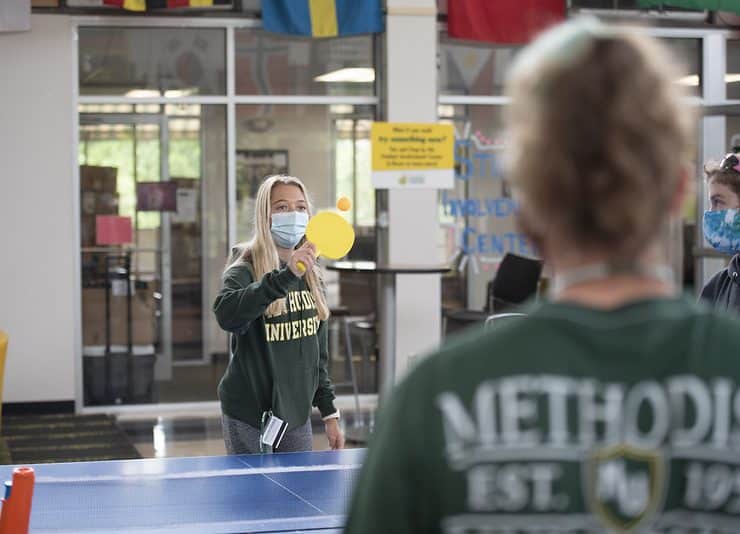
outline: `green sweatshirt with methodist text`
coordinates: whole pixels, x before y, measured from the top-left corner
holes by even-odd
[[[643,533],[647,534],[740,533],[740,321],[679,298],[637,301],[611,310],[590,309],[571,303],[546,303],[532,309],[527,316],[460,338],[421,362],[398,387],[381,412],[357,486],[346,528],[347,534],[440,533],[458,534]]]
[[[318,407],[323,418],[335,412],[333,390],[328,372],[328,339],[326,322],[319,320],[315,302],[304,279],[297,277],[286,267],[268,273],[256,281],[251,264],[244,262],[229,269],[224,273],[222,286],[213,308],[220,327],[230,333],[231,359],[218,388],[223,414],[244,422],[256,428],[260,428],[262,414],[269,410],[288,423],[288,430],[304,425],[310,416],[312,405]],[[266,310],[271,303],[280,298],[286,298],[285,312],[280,315],[267,317]]]

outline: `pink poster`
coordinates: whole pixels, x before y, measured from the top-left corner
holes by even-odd
[[[114,245],[127,244],[133,242],[132,222],[131,217],[112,215],[96,215],[96,245]]]

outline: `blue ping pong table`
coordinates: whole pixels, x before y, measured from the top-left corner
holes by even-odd
[[[36,478],[30,524],[31,532],[71,532],[88,534],[98,532],[184,533],[197,532],[220,533],[308,531],[313,532],[341,532],[352,488],[365,452],[362,448],[340,451],[263,455],[173,458],[32,465]],[[10,480],[13,466],[0,466],[1,480]]]

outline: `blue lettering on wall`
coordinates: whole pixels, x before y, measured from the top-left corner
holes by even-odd
[[[511,231],[500,233],[481,233],[475,227],[465,226],[459,236],[460,247],[465,255],[487,255],[502,256],[509,252],[529,256],[537,254],[525,235]],[[459,219],[472,218],[508,219],[514,216],[519,208],[513,199],[504,197],[496,198],[463,198],[451,197],[447,191],[443,191],[441,200],[445,214]],[[500,152],[486,151],[476,151],[472,141],[468,139],[456,139],[455,146],[456,180],[467,181],[471,179],[501,179]]]
[[[471,177],[478,178],[491,178],[496,179],[501,177],[501,172],[498,154],[494,152],[478,152],[472,155],[472,159],[463,155],[467,153],[466,148],[472,145],[470,139],[459,139],[455,141],[455,163],[459,164],[455,174],[455,179],[463,181],[468,181]]]
[[[507,218],[516,214],[518,208],[517,204],[513,199],[502,197],[503,198],[465,199],[455,198],[448,195],[447,191],[443,191],[442,198],[445,213],[454,217],[482,217]]]
[[[509,252],[515,253],[521,255],[535,255],[535,251],[524,234],[513,232],[507,232],[499,234],[493,233],[479,233],[477,229],[470,227],[465,227],[462,232],[461,237],[461,248],[465,254],[487,254],[501,256]]]

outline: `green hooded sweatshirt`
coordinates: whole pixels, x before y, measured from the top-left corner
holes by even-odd
[[[333,388],[328,373],[328,339],[326,322],[318,319],[315,302],[304,279],[297,277],[286,267],[265,274],[260,280],[256,280],[251,264],[244,262],[229,269],[224,273],[222,287],[215,301],[213,309],[219,325],[230,334],[231,359],[218,388],[218,394],[224,414],[260,429],[262,413],[269,410],[288,423],[288,430],[304,425],[310,416],[312,405],[318,407],[323,418],[335,412]],[[266,317],[266,309],[271,303],[280,298],[286,298],[286,312],[281,315]]]
[[[531,309],[528,316],[461,336],[418,364],[395,390],[382,409],[355,489],[346,534],[441,533],[457,534],[644,533],[740,533],[740,323],[731,315],[704,309],[681,297],[637,301],[609,310],[587,308],[571,302],[544,303]]]

